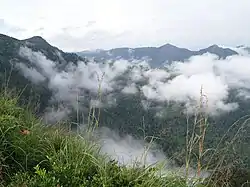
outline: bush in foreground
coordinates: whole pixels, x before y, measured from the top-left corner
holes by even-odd
[[[0,144],[0,158],[1,166],[0,171],[1,185],[12,187],[49,187],[53,186],[58,187],[76,187],[80,186],[85,187],[97,187],[101,186],[105,187],[130,186],[148,186],[161,187],[165,186],[174,187],[182,187],[186,186],[185,181],[177,177],[160,177],[157,173],[157,168],[129,168],[124,166],[120,166],[114,161],[109,161],[107,156],[100,154],[98,145],[85,139],[78,135],[66,131],[61,128],[51,127],[46,127],[37,119],[33,116],[31,112],[18,106],[16,97],[1,95],[0,100],[0,131],[1,135]]]

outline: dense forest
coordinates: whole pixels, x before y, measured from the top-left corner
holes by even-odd
[[[140,92],[130,94],[120,91],[128,84],[132,84],[137,89],[149,81],[148,79],[141,79],[131,83],[129,73],[135,69],[129,69],[113,77],[112,81],[119,86],[108,91],[103,90],[100,82],[100,88],[96,85],[95,91],[81,87],[72,87],[67,87],[67,93],[62,94],[65,89],[60,87],[54,87],[51,83],[51,75],[47,76],[46,73],[50,68],[41,68],[37,62],[44,59],[44,63],[54,62],[57,73],[65,74],[75,68],[81,69],[79,62],[86,65],[91,62],[88,60],[73,53],[66,53],[50,45],[40,37],[35,37],[25,40],[18,40],[4,35],[0,35],[0,79],[3,91],[6,87],[20,91],[20,104],[27,104],[34,105],[37,116],[48,120],[48,123],[54,123],[58,122],[58,112],[52,114],[51,110],[61,112],[65,115],[59,119],[72,122],[71,130],[76,130],[80,125],[89,124],[89,121],[98,121],[98,126],[108,127],[116,132],[122,137],[128,134],[137,139],[144,139],[150,143],[152,137],[158,148],[162,150],[168,158],[173,158],[173,161],[180,166],[185,165],[187,148],[187,137],[191,140],[205,132],[204,145],[204,152],[206,152],[202,158],[203,165],[208,164],[206,169],[210,169],[215,168],[218,162],[223,158],[221,162],[222,169],[227,169],[238,170],[245,173],[250,169],[250,146],[248,145],[250,140],[250,126],[248,120],[250,112],[250,100],[237,97],[237,89],[231,89],[228,97],[225,103],[238,103],[239,107],[235,110],[223,112],[221,115],[208,115],[200,106],[196,113],[186,114],[186,102],[168,101],[159,101],[148,98]],[[26,69],[27,68],[42,75],[42,81],[36,82],[29,72],[25,74],[19,64],[24,64]],[[19,52],[22,47],[30,49],[33,53],[40,54],[41,58],[35,55],[25,55]],[[193,148],[195,153],[191,157],[192,163],[196,168],[197,158],[199,151],[198,146]],[[164,81],[170,81],[176,75],[172,75]],[[163,67],[163,71],[168,71],[168,69]],[[73,91],[77,89],[77,94]],[[98,104],[98,101],[104,105]],[[84,84],[88,85],[88,81]],[[46,114],[50,114],[49,118]],[[145,66],[146,69],[150,67]],[[201,127],[203,130],[201,134]]]

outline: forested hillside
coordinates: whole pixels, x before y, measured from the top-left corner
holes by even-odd
[[[250,166],[250,149],[249,145],[250,127],[247,120],[250,113],[249,88],[250,77],[248,75],[248,69],[246,65],[243,73],[241,67],[250,62],[249,58],[233,52],[228,55],[221,57],[205,53],[188,56],[180,62],[174,62],[161,68],[153,68],[145,61],[136,59],[132,62],[122,59],[114,61],[104,61],[94,62],[72,53],[66,53],[52,46],[40,37],[35,37],[25,40],[19,40],[0,34],[0,75],[3,88],[22,90],[20,103],[25,104],[32,103],[37,109],[37,115],[43,118],[45,123],[52,124],[62,120],[71,122],[73,130],[81,129],[92,119],[98,120],[98,128],[102,137],[102,128],[106,127],[119,135],[120,139],[126,139],[127,135],[132,135],[134,139],[149,142],[153,139],[157,149],[162,151],[167,158],[171,158],[179,166],[185,165],[187,157],[187,139],[196,141],[197,146],[193,147],[195,154],[190,155],[192,167],[196,167],[197,159],[200,149],[198,145],[204,134],[202,165],[208,164],[207,170],[215,168],[219,162],[222,169],[231,169],[246,173]],[[222,51],[212,51],[214,55]],[[166,51],[166,57],[172,51]]]

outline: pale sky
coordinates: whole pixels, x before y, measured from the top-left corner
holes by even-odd
[[[0,32],[21,39],[39,35],[43,37],[52,44],[66,51],[80,51],[88,49],[107,49],[119,47],[159,46],[167,43],[171,43],[178,46],[193,49],[201,48],[214,44],[230,46],[234,46],[243,44],[250,45],[250,0],[0,0]]]

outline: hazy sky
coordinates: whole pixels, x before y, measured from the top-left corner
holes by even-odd
[[[36,35],[40,35],[53,44],[67,51],[79,51],[87,49],[104,48],[110,48],[126,46],[132,47],[143,46],[158,46],[167,43],[171,43],[183,47],[192,48],[199,48],[214,44],[228,45],[233,46],[243,44],[250,45],[250,23],[248,20],[250,16],[250,0],[0,0],[0,32],[22,39]]]

